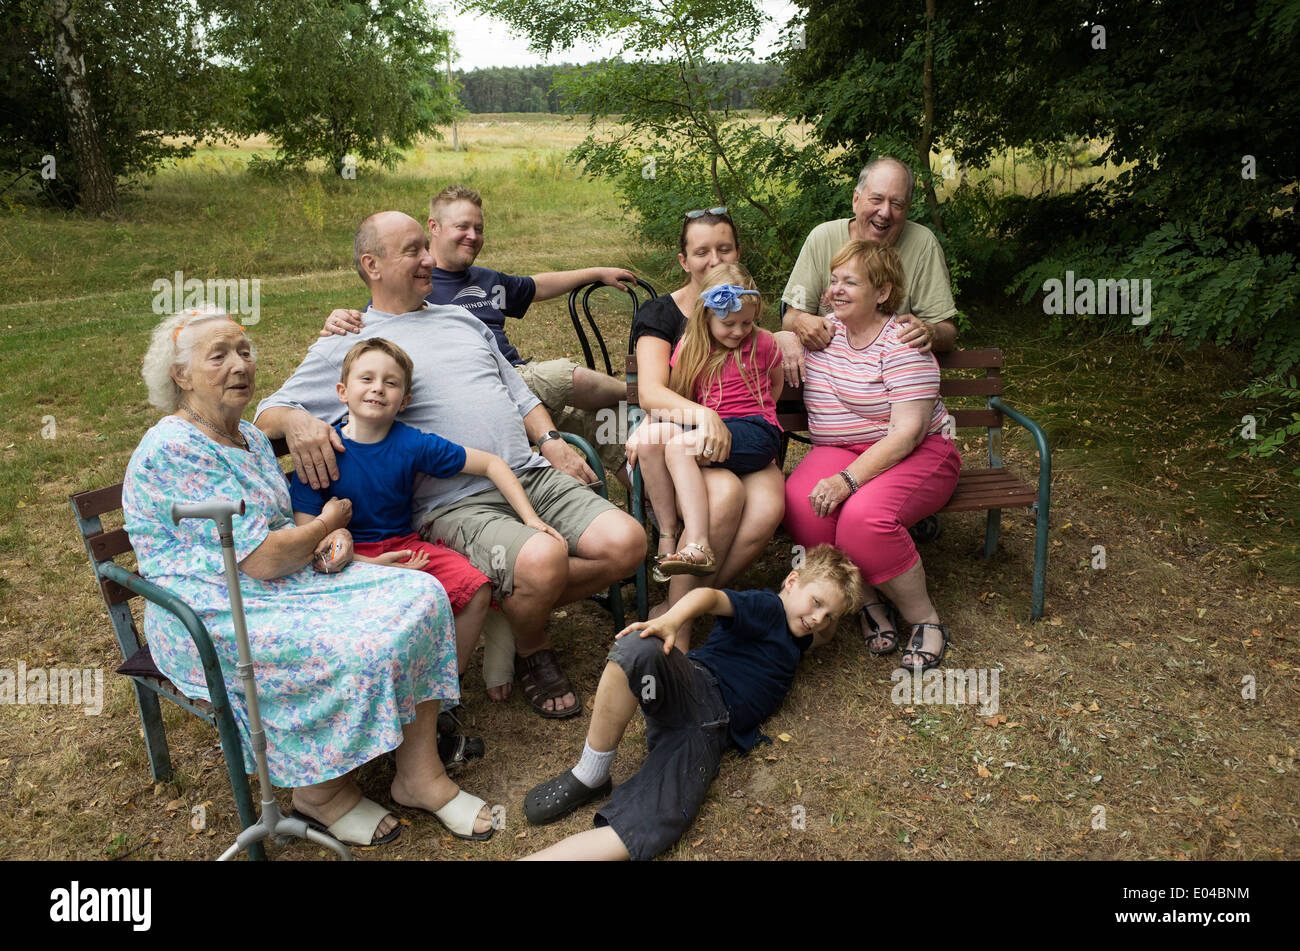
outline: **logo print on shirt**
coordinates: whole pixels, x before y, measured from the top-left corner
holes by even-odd
[[[452,299],[452,303],[463,298],[469,298],[484,299],[488,296],[485,290],[475,285],[468,285],[456,294]]]

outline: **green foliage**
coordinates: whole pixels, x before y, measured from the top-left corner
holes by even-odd
[[[601,63],[562,74],[555,83],[567,110],[591,115],[593,129],[598,119],[611,116],[619,127],[614,134],[592,133],[572,154],[586,172],[615,182],[626,209],[637,217],[640,234],[657,245],[676,248],[684,211],[726,204],[740,228],[746,264],[763,287],[773,292],[782,286],[807,230],[826,216],[826,209],[844,205],[842,187],[818,144],[796,137],[787,122],[758,122],[731,112],[753,78],[737,61],[753,56],[753,40],[766,18],[750,0],[680,0],[665,4],[649,0],[614,3],[603,0],[472,0],[465,7],[500,18],[527,35],[534,50],[545,53],[579,41],[616,43],[619,55]]]
[[[73,7],[94,110],[113,172],[128,182],[150,173],[164,162],[191,154],[195,141],[214,138],[227,117],[231,71],[207,62],[200,52],[198,21],[186,0],[124,0],[107,5],[74,2]],[[49,4],[44,0],[20,0],[6,4],[6,14],[0,24],[0,145],[11,160],[5,164],[15,178],[3,184],[17,187],[13,194],[34,193],[46,202],[70,209],[78,204],[81,188],[54,69]],[[46,154],[54,157],[53,178],[41,176]]]
[[[1245,440],[1245,445],[1235,447],[1229,454],[1231,458],[1246,455],[1261,458],[1268,458],[1278,454],[1288,454],[1293,449],[1300,446],[1300,386],[1295,375],[1284,376],[1280,373],[1251,381],[1246,387],[1225,392],[1223,398],[1255,400],[1254,415],[1258,416],[1257,427],[1266,430],[1261,437],[1257,431],[1255,439]],[[1300,466],[1292,470],[1292,474],[1300,479]]]
[[[1163,335],[1181,340],[1189,350],[1208,344],[1249,353],[1256,378],[1224,397],[1246,397],[1261,401],[1256,413],[1262,426],[1277,425],[1237,452],[1265,458],[1300,441],[1300,394],[1292,371],[1300,364],[1300,267],[1292,253],[1266,255],[1247,243],[1231,244],[1200,225],[1184,226],[1169,223],[1148,235],[1135,249],[1110,249],[1077,241],[1061,244],[1055,253],[1017,274],[1008,292],[1020,291],[1025,302],[1041,292],[1046,279],[1062,279],[1068,269],[1078,277],[1151,280],[1151,319],[1148,325],[1134,328],[1130,315],[1056,315],[1051,318],[1059,331],[1071,326],[1090,326],[1094,330],[1131,330],[1143,333],[1148,347]]]
[[[1259,374],[1283,373],[1300,363],[1300,267],[1291,253],[1266,255],[1248,243],[1230,244],[1201,225],[1186,226],[1170,223],[1149,234],[1135,249],[1110,249],[1077,241],[1061,244],[1055,253],[1019,273],[1008,291],[1020,291],[1025,302],[1041,292],[1045,279],[1062,279],[1068,269],[1078,277],[1151,280],[1152,294],[1151,322],[1140,328],[1149,341],[1168,333],[1192,349],[1208,343],[1223,348],[1239,348],[1253,353],[1252,367]],[[1116,327],[1133,327],[1127,315],[1074,315],[1056,315],[1056,322],[1098,322]]]
[[[554,84],[560,75],[580,68],[569,64],[515,67],[501,66],[454,72],[460,87],[458,97],[469,113],[535,112],[560,113],[564,108],[560,93]],[[759,97],[781,80],[781,68],[773,63],[727,62],[718,64],[730,93],[724,105],[731,109],[750,109],[758,105]]]
[[[402,149],[410,148],[421,135],[437,135],[437,125],[451,122],[457,106],[440,72],[448,41],[420,0],[372,0],[365,2],[298,0],[208,0],[217,22],[212,34],[223,51],[240,63],[245,105],[236,127],[241,134],[267,133],[277,145],[277,164],[300,167],[313,158],[325,158],[337,173],[344,170],[347,158],[394,168]]]

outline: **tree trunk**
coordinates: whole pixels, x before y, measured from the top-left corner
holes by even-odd
[[[51,0],[50,10],[53,34],[55,72],[68,124],[70,141],[78,173],[79,199],[84,212],[97,216],[120,216],[120,208],[115,186],[115,178],[98,126],[92,103],[83,57],[76,37],[75,22],[70,6],[70,0]]]
[[[918,154],[923,172],[923,185],[931,220],[937,230],[945,231],[944,225],[933,183],[930,155],[933,141],[934,105],[933,72],[934,66],[934,23],[936,16],[936,0],[926,0],[926,22],[925,57],[923,75],[923,97],[924,113],[921,134],[917,147]]]

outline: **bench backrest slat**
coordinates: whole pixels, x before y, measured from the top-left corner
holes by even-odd
[[[941,369],[999,369],[1004,365],[1002,353],[997,347],[977,350],[963,350],[940,353],[935,353],[936,360]]]
[[[119,528],[114,530],[103,532],[97,535],[88,536],[86,540],[96,561],[105,561],[133,550],[132,544],[124,528]]]
[[[990,376],[980,379],[940,379],[940,398],[970,396],[1002,396],[1002,383],[999,376]]]
[[[77,514],[84,519],[90,519],[106,513],[121,509],[122,505],[122,482],[100,489],[85,491],[71,497]]]

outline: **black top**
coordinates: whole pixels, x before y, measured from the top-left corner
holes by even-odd
[[[685,329],[688,318],[679,308],[670,294],[665,294],[648,301],[638,309],[631,331],[631,351],[634,352],[636,343],[640,336],[649,335],[667,341],[671,346],[675,346]]]

